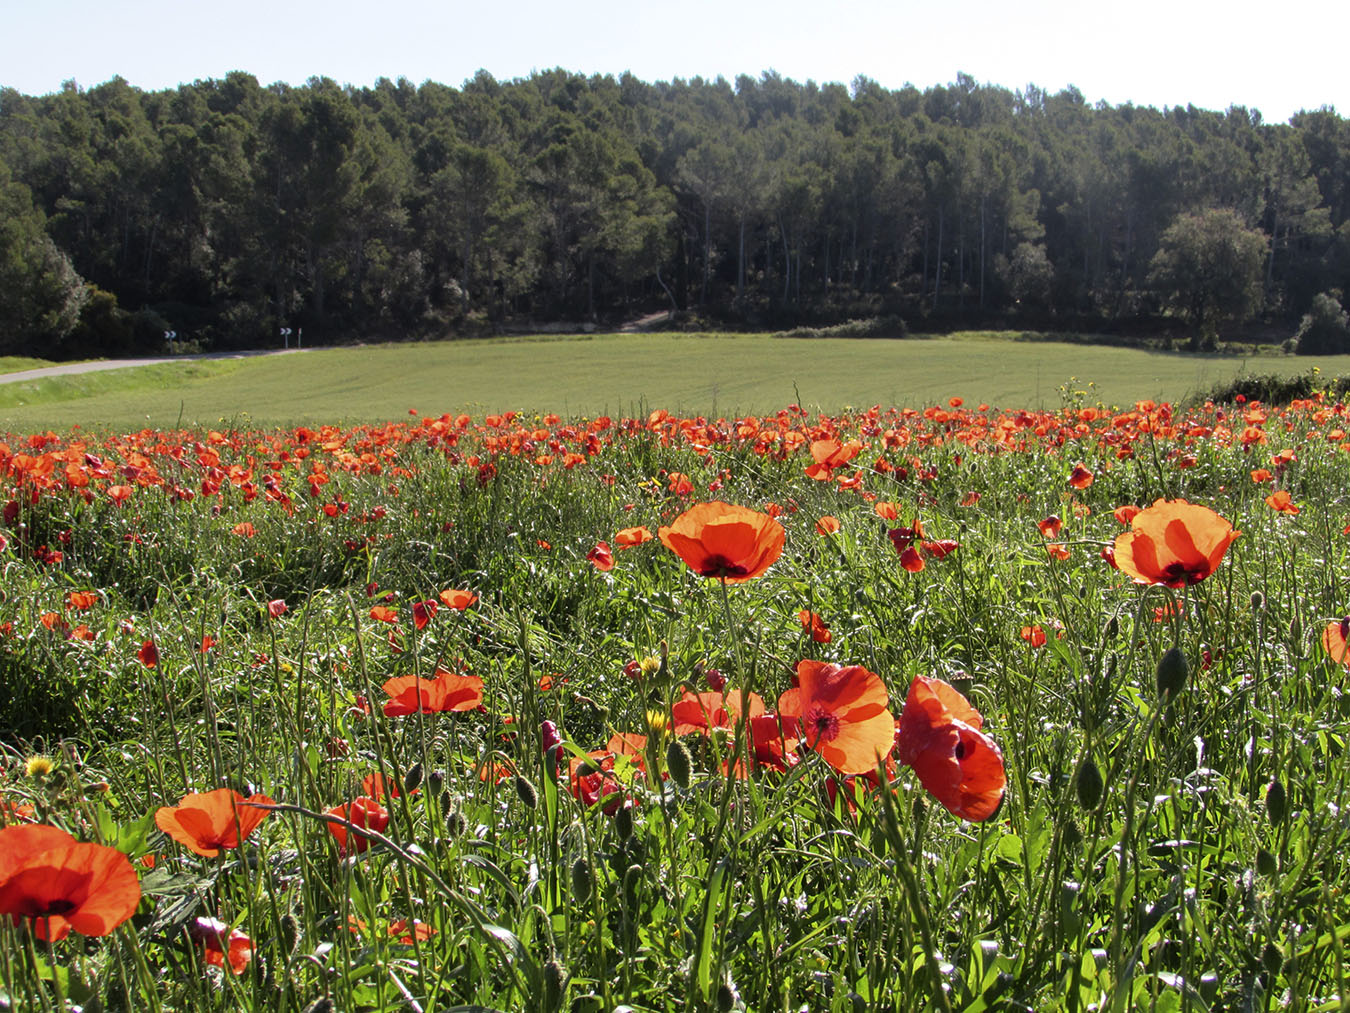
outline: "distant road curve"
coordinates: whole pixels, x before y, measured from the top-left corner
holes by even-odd
[[[205,360],[237,359],[277,355],[293,354],[310,349],[277,349],[195,354],[161,357],[134,358],[62,364],[0,375],[0,384],[19,382],[49,377],[128,368],[165,363]]]

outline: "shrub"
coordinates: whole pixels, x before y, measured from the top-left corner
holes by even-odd
[[[1350,318],[1340,304],[1337,292],[1325,292],[1314,297],[1310,310],[1303,317],[1295,337],[1295,352],[1302,355],[1350,354]]]

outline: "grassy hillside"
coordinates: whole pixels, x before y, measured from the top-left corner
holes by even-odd
[[[0,426],[13,430],[60,429],[73,425],[156,426],[235,423],[253,425],[376,420],[403,416],[412,408],[424,414],[465,411],[476,414],[509,408],[590,414],[631,412],[645,405],[712,415],[771,411],[793,401],[830,412],[849,405],[891,404],[917,407],[958,395],[968,401],[1023,407],[1057,406],[1062,388],[1085,391],[1090,401],[1124,405],[1142,397],[1174,401],[1245,372],[1300,373],[1317,365],[1328,375],[1350,372],[1350,357],[1305,358],[1208,356],[1053,343],[1025,343],[987,334],[904,340],[788,339],[754,335],[613,334],[329,349],[293,356],[237,361],[197,361],[0,385]]]

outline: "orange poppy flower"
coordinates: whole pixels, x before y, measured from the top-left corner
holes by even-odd
[[[1179,588],[1196,584],[1215,571],[1229,546],[1239,535],[1226,520],[1209,508],[1182,500],[1160,500],[1131,518],[1131,530],[1116,537],[1114,545],[1114,565],[1140,583]]]
[[[0,915],[9,915],[16,926],[22,918],[27,918],[36,938],[49,942],[64,939],[72,929],[86,936],[106,936],[135,912],[141,897],[139,882],[127,856],[113,847],[79,842],[61,829],[40,825],[23,825],[0,828]]]
[[[1069,483],[1073,488],[1080,489],[1086,489],[1094,482],[1094,474],[1089,470],[1080,462],[1075,466],[1068,479]]]
[[[325,815],[334,816],[346,821],[356,827],[382,833],[387,829],[390,819],[389,814],[375,799],[362,797],[351,802],[326,811]],[[339,823],[327,822],[326,826],[336,841],[341,855],[362,853],[369,847],[370,841],[367,837],[351,832],[349,828]]]
[[[713,729],[734,729],[739,722],[743,710],[741,690],[734,690],[725,694],[719,691],[696,693],[685,689],[681,698],[672,705],[672,733],[677,736],[696,733],[708,736]],[[748,700],[748,712],[750,719],[765,713],[764,702],[758,694],[750,693]]]
[[[1068,560],[1070,557],[1070,552],[1067,546],[1062,543],[1050,543],[1046,545],[1047,554],[1053,559],[1062,560]]]
[[[188,923],[187,932],[190,938],[204,947],[204,957],[208,964],[224,968],[227,960],[232,973],[238,975],[244,972],[253,955],[253,945],[251,939],[239,929],[232,929],[228,923],[214,918],[201,916]]]
[[[981,731],[982,717],[959,692],[944,682],[919,676],[912,681],[896,731],[897,759],[913,769],[926,790],[954,815],[973,822],[980,822],[990,817],[999,807],[1005,790],[1006,778],[1002,755],[997,746]]]
[[[460,589],[448,589],[440,592],[438,596],[441,602],[450,609],[462,611],[476,603],[478,596],[469,591]]]
[[[1292,502],[1291,494],[1286,490],[1279,490],[1264,499],[1264,503],[1274,511],[1294,515],[1300,514],[1300,508]]]
[[[730,582],[742,582],[763,574],[780,556],[785,542],[785,531],[777,521],[763,513],[718,501],[697,504],[683,513],[669,526],[662,526],[658,532],[661,541],[697,573],[705,577],[718,577]]]
[[[409,675],[388,679],[381,688],[391,697],[384,705],[384,715],[389,716],[400,716],[419,712],[430,713],[449,711],[465,711],[475,709],[483,703],[483,683],[479,677],[453,674],[439,667],[431,678]]]
[[[809,449],[814,463],[806,468],[806,474],[814,479],[825,481],[830,480],[834,469],[841,467],[860,453],[863,445],[855,439],[842,443],[838,439],[829,438],[812,441]]]
[[[99,597],[98,592],[90,591],[74,591],[67,594],[67,606],[73,610],[85,610],[98,603]]]
[[[832,515],[824,515],[817,520],[815,524],[815,530],[818,535],[825,536],[831,535],[838,532],[841,528],[841,523],[838,518]]]
[[[1038,522],[1038,527],[1042,535],[1048,539],[1052,539],[1058,536],[1063,524],[1062,519],[1056,515],[1051,515]]]
[[[894,720],[888,708],[888,693],[882,679],[862,666],[844,666],[804,659],[797,666],[796,685],[779,696],[778,709],[786,728],[796,734],[842,774],[860,773],[872,769],[880,759],[890,752],[894,736]]]
[[[654,539],[654,535],[644,526],[621,529],[616,533],[614,541],[617,546],[622,549],[633,547]]]
[[[1262,484],[1272,481],[1274,476],[1270,470],[1263,468],[1255,469],[1250,472],[1250,476],[1253,483]]]
[[[1350,636],[1350,615],[1338,621],[1333,621],[1328,624],[1323,633],[1322,642],[1324,647],[1333,660],[1350,668],[1350,651],[1347,647],[1347,640]]]
[[[370,617],[378,621],[388,623],[395,623],[399,617],[396,609],[383,605],[375,605],[370,612]]]
[[[1122,525],[1126,525],[1130,524],[1132,520],[1142,509],[1138,507],[1131,504],[1120,506],[1114,509],[1113,515],[1117,522]]]
[[[878,501],[873,504],[874,513],[879,517],[886,520],[897,520],[899,516],[900,504],[890,501]]]
[[[807,609],[799,610],[798,618],[802,625],[803,629],[808,630],[813,640],[819,643],[829,643],[832,638],[832,633],[819,615]]]
[[[273,804],[273,800],[262,794],[255,794],[246,799],[239,793],[226,787],[203,793],[192,793],[184,795],[176,807],[160,807],[155,814],[155,823],[161,831],[193,852],[208,857],[218,856],[221,850],[237,848],[268,815],[268,810],[241,803]]]

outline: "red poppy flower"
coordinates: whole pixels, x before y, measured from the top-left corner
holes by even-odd
[[[421,712],[426,713],[474,710],[483,703],[483,682],[477,676],[457,675],[438,668],[432,678],[409,675],[389,679],[381,686],[391,699],[384,704],[384,715],[397,716]]]
[[[951,539],[941,539],[943,540],[925,541],[921,542],[919,546],[920,553],[923,557],[941,560],[959,548],[959,543]]]
[[[362,790],[366,796],[374,799],[395,798],[400,797],[400,785],[395,777],[386,777],[382,772],[378,771],[365,776],[362,780]]]
[[[1050,558],[1063,561],[1069,559],[1071,555],[1070,551],[1067,546],[1062,543],[1053,542],[1046,545],[1046,549],[1047,553]]]
[[[1350,636],[1350,615],[1338,621],[1333,621],[1328,624],[1323,633],[1322,642],[1324,647],[1333,660],[1350,668],[1350,651],[1347,647],[1347,640]]]
[[[1123,525],[1129,525],[1134,517],[1141,512],[1141,508],[1131,504],[1119,506],[1113,510],[1113,515],[1117,522]]]
[[[448,589],[440,592],[438,596],[441,602],[449,608],[460,611],[465,610],[477,602],[478,596],[469,591],[460,589]]]
[[[891,750],[894,732],[894,720],[888,708],[888,694],[882,678],[861,666],[843,666],[803,659],[797,666],[796,686],[785,691],[779,698],[778,711],[787,726],[842,774],[860,773],[870,769]]]
[[[434,617],[438,608],[437,603],[433,600],[430,599],[413,604],[412,611],[415,628],[421,631]]]
[[[873,509],[876,516],[886,520],[896,520],[899,515],[899,504],[888,501],[878,501],[873,504]]]
[[[0,915],[9,915],[14,924],[27,917],[36,938],[49,942],[64,939],[72,929],[86,936],[106,936],[135,912],[141,897],[140,883],[126,855],[114,848],[91,843],[78,842],[66,832],[50,826],[24,825],[0,828]]]
[[[1062,527],[1063,522],[1059,516],[1055,515],[1051,515],[1038,522],[1038,527],[1041,533],[1045,538],[1050,539],[1057,537]]]
[[[146,668],[153,668],[157,666],[159,655],[158,650],[153,640],[145,640],[137,654],[138,659]]]
[[[287,611],[287,605],[285,601],[281,599],[268,601],[266,608],[268,614],[270,618],[274,619],[278,618]]]
[[[614,541],[621,550],[639,545],[656,538],[647,527],[643,526],[622,529],[616,533]]]
[[[1006,785],[1003,758],[997,746],[981,731],[982,717],[959,692],[940,680],[915,677],[910,687],[904,709],[897,724],[895,744],[899,761],[913,769],[926,790],[954,815],[973,822],[986,820],[999,808]]]
[[[1094,474],[1081,463],[1077,463],[1070,475],[1068,480],[1070,485],[1076,489],[1086,489],[1094,482]]]
[[[356,827],[383,834],[390,821],[389,813],[373,798],[363,797],[326,811],[326,815],[334,816],[346,821]],[[326,826],[336,841],[341,855],[363,853],[371,842],[367,837],[351,832],[348,827],[338,823],[326,822]]]
[[[587,558],[600,572],[607,572],[613,568],[614,562],[611,549],[607,542],[601,541],[587,554]]]
[[[697,693],[685,690],[681,698],[672,707],[672,730],[674,735],[679,736],[695,733],[709,735],[713,729],[735,729],[743,712],[741,690],[734,690],[724,696],[720,691]],[[748,698],[750,718],[762,715],[765,711],[764,700],[757,694],[751,693]]]
[[[251,522],[241,522],[232,527],[232,534],[246,538],[253,538],[257,531]]]
[[[240,930],[231,928],[227,922],[204,916],[196,918],[187,924],[187,932],[190,938],[204,947],[205,960],[209,964],[224,968],[227,960],[231,971],[236,975],[244,973],[253,955],[253,945],[251,939]]]
[[[1022,626],[1019,636],[1033,648],[1039,648],[1045,646],[1047,639],[1044,629],[1040,625]]]
[[[1257,484],[1263,484],[1272,481],[1274,476],[1270,470],[1263,468],[1251,470],[1250,475],[1252,481]]]
[[[916,538],[921,540],[924,536],[924,531],[921,521],[916,519],[911,527],[903,526],[888,530],[888,536],[891,540],[896,552],[903,554],[904,550],[912,545]]]
[[[239,793],[226,787],[203,793],[192,793],[184,795],[176,807],[160,807],[155,814],[155,822],[160,830],[195,853],[208,857],[217,856],[222,849],[235,849],[268,816],[268,810],[243,803],[273,804],[273,800],[262,794],[255,794],[246,799]]]
[[[814,463],[806,468],[806,474],[814,479],[825,481],[831,479],[833,470],[842,466],[858,455],[862,448],[861,443],[855,439],[842,443],[836,439],[831,438],[812,441],[809,449]]]
[[[1131,531],[1118,535],[1113,546],[1115,566],[1139,583],[1179,588],[1196,584],[1215,571],[1229,546],[1239,535],[1226,520],[1209,508],[1178,499],[1170,501],[1159,499],[1152,506],[1137,513],[1131,520]]]
[[[841,528],[841,523],[838,518],[832,515],[824,515],[817,520],[815,524],[815,530],[818,535],[825,536],[831,535],[838,532]]]
[[[832,633],[819,615],[807,609],[799,610],[798,618],[803,628],[809,631],[813,641],[820,643],[829,643],[832,638]]]
[[[98,603],[99,597],[98,591],[74,591],[67,594],[67,606],[73,610],[85,610]]]
[[[911,573],[917,573],[922,571],[926,565],[923,558],[915,547],[908,544],[900,553],[900,563],[905,570]]]
[[[763,574],[780,557],[785,541],[785,531],[777,521],[763,513],[717,500],[696,505],[683,513],[670,525],[659,528],[658,534],[662,542],[697,573],[705,577],[719,577],[729,582],[743,582]]]

